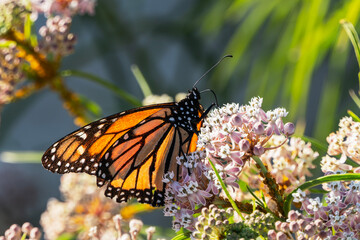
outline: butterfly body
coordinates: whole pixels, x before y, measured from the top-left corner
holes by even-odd
[[[201,93],[194,87],[185,98],[179,102],[150,105],[125,111],[96,121],[85,126],[61,139],[50,147],[45,153],[42,159],[43,166],[53,172],[61,173],[74,172],[85,172],[92,175],[96,175],[98,187],[107,184],[105,192],[106,197],[116,198],[117,202],[124,202],[131,198],[136,198],[139,202],[152,204],[154,206],[160,206],[164,204],[164,195],[166,184],[162,182],[164,174],[174,172],[174,178],[178,180],[179,170],[176,161],[176,157],[196,150],[197,133],[200,127],[204,112],[203,108],[199,102]]]

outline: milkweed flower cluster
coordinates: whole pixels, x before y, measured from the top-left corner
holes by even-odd
[[[226,183],[237,187],[236,181],[246,162],[249,161],[251,156],[261,156],[268,150],[273,149],[266,147],[267,142],[275,135],[291,136],[294,132],[294,125],[291,123],[284,124],[282,118],[286,117],[288,113],[284,108],[278,108],[265,112],[261,107],[263,99],[259,97],[253,97],[248,105],[227,104],[220,108],[210,112],[204,122],[199,134],[198,145],[199,148],[204,148],[206,152],[206,156],[215,163],[220,172],[224,173],[224,179]]]
[[[339,129],[336,133],[331,133],[327,138],[327,142],[329,143],[328,152],[327,150],[328,156],[323,157],[321,164],[322,171],[325,173],[329,171],[333,172],[338,170],[347,171],[353,170],[355,172],[360,172],[360,168],[353,169],[353,167],[346,163],[346,158],[348,157],[360,165],[360,122],[356,122],[350,117],[345,117],[340,120],[339,125]],[[341,155],[340,160],[332,156]]]
[[[96,4],[96,0],[40,0],[30,0],[33,7],[33,8],[39,12],[44,13],[48,16],[54,14],[59,14],[67,16],[75,15],[76,14],[80,14],[80,15],[88,13],[89,14],[94,14],[94,9]]]
[[[327,192],[323,197],[323,201],[319,197],[313,198],[306,193],[299,189],[292,194],[294,198],[293,203],[303,211],[301,212],[293,210],[289,212],[287,222],[276,222],[275,229],[268,231],[268,239],[308,239],[312,240],[319,239],[335,240],[340,239],[346,239],[351,240],[360,239],[360,183],[357,179],[351,181],[335,181],[322,184],[322,188]],[[327,138],[329,145],[327,155],[323,157],[320,164],[322,172],[326,175],[340,175],[349,172],[359,172],[359,168],[355,169],[346,163],[347,157],[351,158],[355,162],[359,163],[359,153],[357,149],[360,141],[360,122],[354,122],[351,117],[345,117],[340,120],[338,131],[330,134]],[[336,156],[341,155],[339,159]]]
[[[205,164],[204,159],[205,153],[200,151],[201,152],[196,152],[183,156],[177,157],[177,162],[180,167],[180,173],[179,180],[174,180],[174,173],[172,172],[166,173],[162,181],[168,184],[165,193],[165,199],[164,216],[174,216],[173,229],[177,231],[183,227],[192,231],[193,231],[196,220],[193,216],[200,208],[209,204],[209,200],[219,193],[220,186],[216,180],[215,176],[209,174],[211,168]]]
[[[74,34],[70,32],[70,28],[72,20],[70,17],[64,17],[57,16],[50,18],[48,18],[46,22],[46,26],[42,26],[39,30],[39,34],[43,37],[39,44],[39,51],[46,55],[50,54],[57,59],[68,55],[73,52],[75,43],[76,43],[76,38]]]
[[[11,225],[10,228],[6,230],[4,236],[0,236],[0,240],[38,240],[40,239],[42,234],[41,233],[40,229],[36,227],[33,227],[29,222],[25,222],[21,227],[19,225],[15,224]]]
[[[9,103],[17,85],[24,79],[24,75],[23,71],[21,67],[24,61],[22,58],[18,57],[19,52],[14,44],[10,44],[8,47],[0,49],[0,102],[0,106]],[[2,43],[0,39],[0,44]]]
[[[360,238],[360,211],[359,204],[360,196],[359,192],[360,183],[357,181],[352,181],[348,182],[329,182],[323,190],[330,190],[325,196],[325,202],[322,202],[319,197],[313,198],[307,197],[306,193],[299,189],[293,194],[295,203],[301,204],[301,209],[304,210],[304,214],[293,210],[288,213],[288,222],[277,222],[274,230],[268,232],[269,239],[288,239],[289,234],[294,234],[297,239],[308,239],[312,240],[319,239],[326,239],[330,240],[345,239],[354,240]]]
[[[0,51],[10,52],[16,49],[16,58],[7,58],[5,59],[12,67],[7,66],[2,64],[0,72],[2,76],[4,72],[15,80],[10,82],[0,78],[0,110],[2,105],[27,97],[38,90],[47,86],[58,93],[64,102],[64,106],[71,114],[75,116],[75,124],[82,125],[89,121],[87,111],[90,111],[80,99],[78,95],[67,88],[64,79],[59,70],[63,58],[73,52],[76,41],[75,35],[70,32],[72,17],[76,14],[94,13],[94,8],[96,4],[96,0],[0,0]],[[46,19],[46,25],[39,28],[39,34],[35,33],[39,24],[35,24],[39,14],[43,14]],[[24,84],[17,84],[22,80]]]
[[[71,234],[78,239],[89,239],[90,229],[96,227],[98,236],[106,236],[111,233],[116,233],[115,228],[115,224],[112,218],[115,215],[120,212],[120,205],[110,199],[106,198],[103,190],[99,190],[91,175],[84,174],[66,174],[61,177],[60,191],[63,195],[64,201],[60,201],[56,199],[50,199],[47,206],[47,210],[42,214],[40,222],[43,228],[46,239],[56,239],[64,233]]]
[[[270,173],[285,194],[288,194],[306,181],[306,177],[312,176],[309,170],[315,168],[313,161],[319,156],[318,152],[312,150],[311,143],[307,143],[299,138],[293,137],[288,140],[287,141],[285,136],[274,136],[266,143],[268,148],[274,147],[271,151],[266,151],[260,158],[264,164],[268,167]],[[241,179],[249,183],[249,187],[253,189],[263,190],[263,192],[267,193],[267,186],[263,184],[259,178],[259,170],[254,167],[254,163],[244,167],[245,174],[242,174]]]

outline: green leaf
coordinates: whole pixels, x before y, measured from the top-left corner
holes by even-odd
[[[320,189],[314,189],[312,188],[308,190],[311,191],[309,192],[316,194],[324,194],[328,193],[328,191]]]
[[[310,142],[312,145],[313,146],[321,150],[326,152],[327,150],[327,145],[323,143],[316,139],[306,136],[301,136],[301,140],[302,139],[307,142]]]
[[[43,154],[43,152],[28,151],[18,151],[14,152],[6,151],[1,153],[0,154],[0,161],[10,163],[41,163],[41,159]]]
[[[191,232],[187,230],[182,228],[178,233],[177,231],[177,235],[173,238],[171,239],[174,240],[186,240],[190,239],[190,236]]]
[[[343,18],[340,22],[347,34],[353,46],[357,60],[359,68],[360,70],[360,42],[359,37],[352,23],[347,21],[344,19]],[[358,76],[359,84],[359,88],[360,86],[360,72],[359,70]],[[359,102],[356,102],[356,103],[360,109],[360,105]]]
[[[243,192],[247,192],[246,191],[248,187],[247,182],[246,182],[242,180],[238,180],[237,182],[241,191]]]
[[[343,181],[360,180],[360,174],[352,173],[349,173],[345,174],[336,174],[324,176],[307,182],[295,189],[286,197],[284,204],[284,211],[286,215],[287,215],[291,208],[291,205],[293,198],[292,194],[296,192],[299,188],[303,191],[305,190],[324,183],[338,181]]]
[[[360,166],[360,164],[353,160],[349,158],[346,159],[346,164],[347,164],[353,167],[354,168],[356,168]]]
[[[266,208],[263,202],[253,193],[252,189],[249,189],[251,188],[247,186],[247,189],[250,194],[254,197],[254,202],[255,200],[256,204],[260,205],[261,207],[265,209]]]
[[[340,20],[340,23],[346,32],[353,46],[358,63],[360,69],[360,42],[359,37],[352,23],[345,20],[346,19],[341,19],[343,20]]]
[[[350,116],[355,120],[353,121],[360,122],[360,119],[355,113],[350,110],[347,111],[347,112],[349,115]]]
[[[76,240],[77,238],[77,234],[65,233],[61,235],[55,240]]]
[[[356,94],[354,90],[349,90],[349,94],[355,103],[358,107],[359,109],[360,107],[360,100],[358,96]]]

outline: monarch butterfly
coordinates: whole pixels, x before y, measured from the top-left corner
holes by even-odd
[[[196,150],[197,134],[202,124],[202,120],[214,104],[205,111],[199,102],[201,93],[194,86],[185,98],[178,103],[174,102],[140,107],[115,114],[91,123],[69,134],[52,145],[44,154],[42,158],[42,163],[45,168],[55,173],[84,172],[97,177],[97,185],[100,187],[107,184],[105,195],[111,198],[115,197],[117,202],[124,202],[131,198],[137,198],[138,202],[150,204],[154,206],[164,206],[165,184],[162,180],[165,173],[173,171],[176,181],[179,176],[179,166],[176,161],[176,157]],[[195,84],[222,60],[223,58],[206,72]]]

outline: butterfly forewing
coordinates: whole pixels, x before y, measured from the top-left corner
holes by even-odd
[[[133,127],[141,121],[166,107],[170,107],[174,104],[161,104],[151,108],[145,107],[130,110],[110,116],[89,124],[66,136],[55,143],[46,151],[42,158],[42,163],[45,168],[53,172],[61,173],[74,172],[85,172],[89,174],[95,175],[98,167],[98,163],[106,151],[112,144]]]

